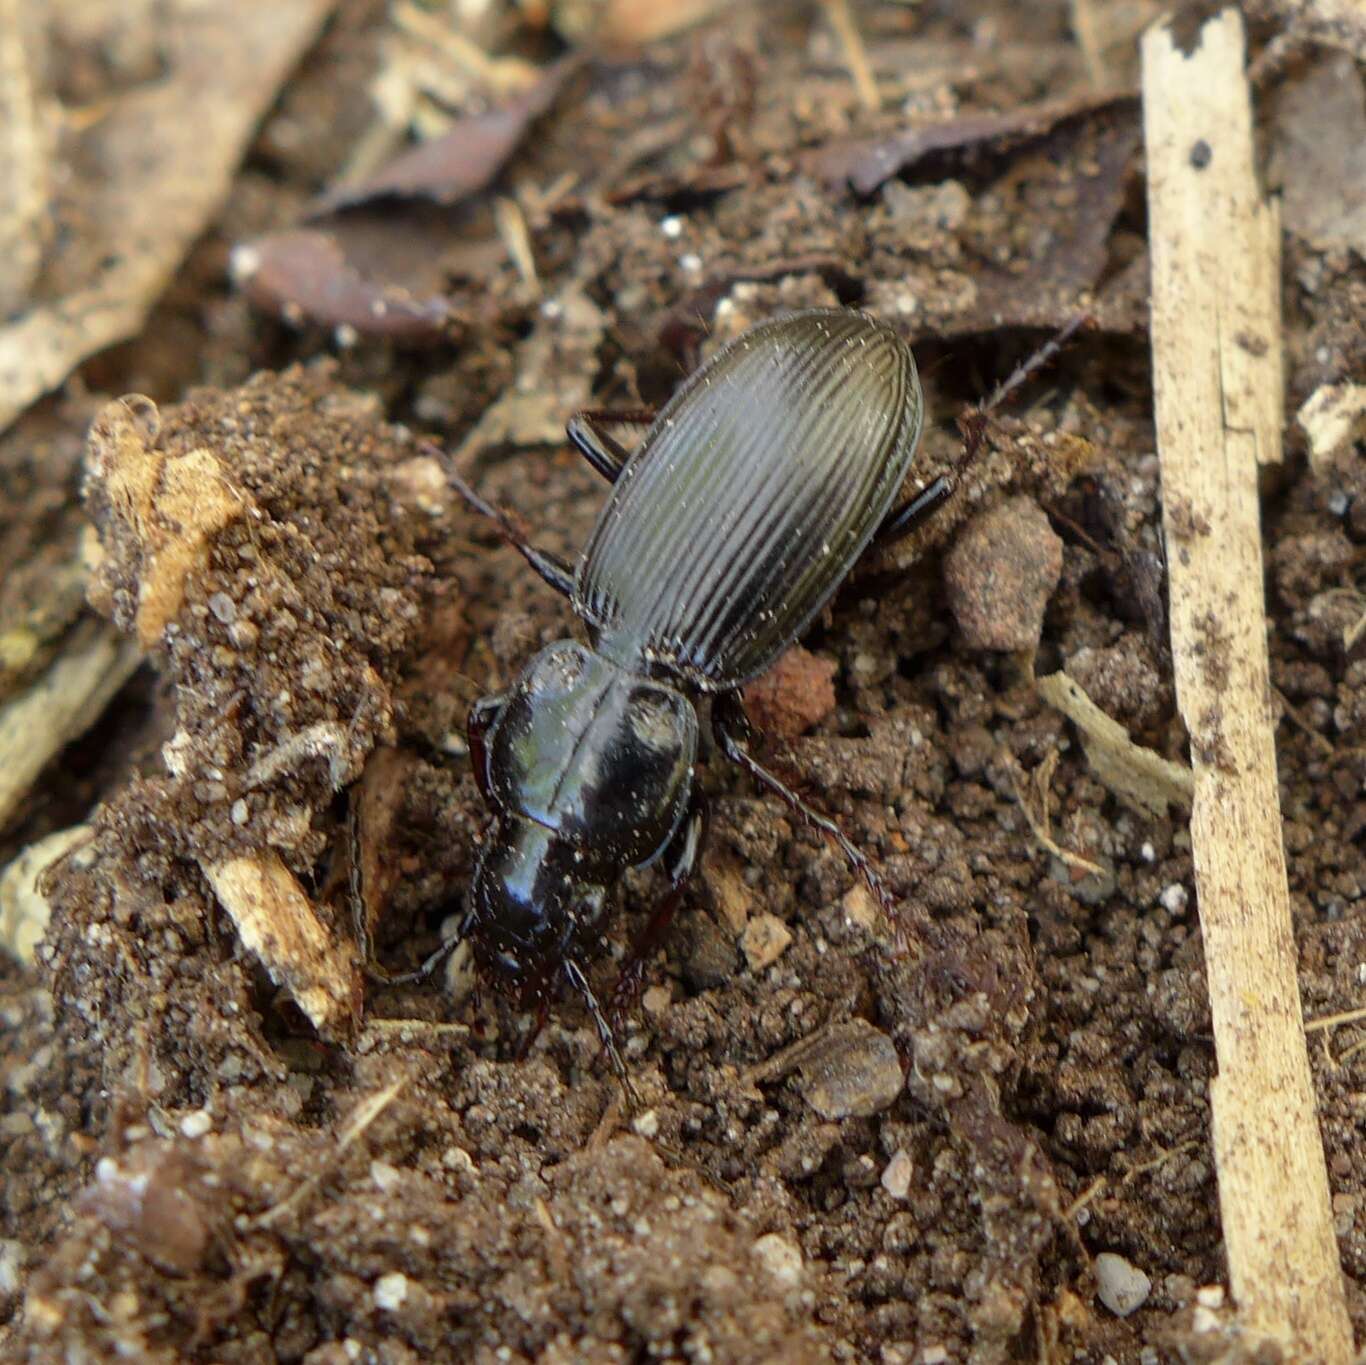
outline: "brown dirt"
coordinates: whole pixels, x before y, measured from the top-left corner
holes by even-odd
[[[1144,249],[1135,107],[1122,101],[1015,144],[936,153],[862,200],[801,173],[805,150],[899,126],[901,110],[1004,109],[1086,87],[1062,6],[982,6],[957,22],[896,4],[857,6],[879,73],[908,83],[880,116],[862,112],[831,36],[802,9],[776,10],[762,37],[737,19],[577,73],[507,176],[541,188],[574,171],[587,185],[531,221],[542,304],[498,255],[458,342],[418,352],[363,339],[319,363],[332,338],[260,318],[224,286],[229,245],[282,223],[346,161],[386,31],[381,7],[352,0],[292,83],[260,137],[222,222],[196,250],[144,337],[86,367],[91,391],[148,394],[160,404],[159,459],[207,450],[251,515],[222,515],[196,546],[168,640],[99,728],[52,766],[0,859],[100,802],[94,837],[52,879],[54,918],[39,975],[0,966],[0,1353],[13,1360],[596,1360],[1149,1361],[1212,1349],[1192,1325],[1197,1287],[1224,1280],[1206,1098],[1213,1053],[1185,821],[1139,818],[1093,778],[1069,724],[1037,699],[1019,658],[967,648],[944,602],[942,555],[971,511],[1022,495],[1048,508],[1065,549],[1033,667],[1067,670],[1141,742],[1182,758],[1161,614],[1159,507],[1142,295],[1130,283]],[[645,1110],[629,1116],[581,1003],[565,997],[524,1060],[514,1055],[529,1022],[454,971],[430,986],[365,987],[352,1016],[323,1037],[245,949],[204,868],[269,847],[280,854],[356,970],[346,898],[347,786],[360,781],[360,845],[378,953],[391,969],[415,964],[459,905],[484,813],[458,738],[465,708],[569,627],[565,606],[436,483],[411,430],[457,447],[531,354],[545,383],[608,407],[658,402],[714,341],[782,307],[859,302],[898,319],[918,349],[930,409],[923,477],[950,466],[960,445],[953,418],[1071,313],[1083,288],[1106,300],[1101,321],[997,424],[957,503],[909,546],[860,568],[804,644],[835,665],[834,691],[771,756],[872,855],[898,899],[912,950],[897,958],[839,853],[719,761],[706,770],[714,816],[708,865],[619,1039]],[[1341,636],[1360,612],[1366,497],[1359,456],[1313,477],[1290,427],[1287,467],[1264,503],[1279,768],[1306,1015],[1356,1008],[1366,980],[1366,659]],[[44,404],[0,449],[6,577],[75,537],[73,443],[95,404]],[[1288,411],[1366,355],[1360,262],[1287,237]],[[1351,1027],[1310,1035],[1352,1320],[1366,1334],[1365,1052]],[[604,486],[563,444],[478,444],[471,477],[570,556],[590,529]],[[133,629],[147,575],[184,524],[132,541],[104,482],[87,503],[107,551],[95,600]],[[1116,1251],[1152,1279],[1144,1307],[1120,1320],[1096,1301],[1092,1260]],[[630,877],[595,979],[604,988],[659,888],[651,873]],[[1053,858],[1034,841],[1015,778],[1048,762],[1052,837],[1094,870]],[[907,1073],[898,1099],[873,1099],[881,1055],[855,1019],[891,1039]],[[792,940],[760,971],[740,942],[761,915],[780,921]]]

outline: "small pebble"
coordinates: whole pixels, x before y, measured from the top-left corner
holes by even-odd
[[[741,938],[741,945],[751,970],[760,971],[776,962],[792,941],[792,934],[783,921],[772,914],[765,912],[750,920]]]
[[[672,1005],[672,990],[666,985],[655,985],[646,989],[642,997],[642,1007],[646,1014],[656,1018],[663,1016]]]
[[[1201,1306],[1213,1310],[1222,1308],[1225,1301],[1225,1292],[1223,1286],[1216,1284],[1200,1287],[1196,1292],[1196,1301]]]
[[[865,883],[861,880],[856,882],[842,898],[841,905],[846,922],[850,925],[871,932],[877,925],[879,910],[874,898]]]
[[[796,1286],[802,1277],[803,1263],[800,1248],[777,1234],[768,1234],[757,1239],[752,1248],[753,1252],[774,1279],[787,1286]]]
[[[407,1277],[402,1272],[393,1272],[382,1276],[376,1281],[373,1290],[373,1299],[377,1308],[391,1312],[399,1309],[407,1298],[409,1285]]]
[[[904,1079],[900,1061],[891,1039],[865,1021],[857,1018],[833,1027],[799,1063],[802,1097],[821,1118],[869,1117],[889,1107],[902,1091]]]
[[[234,601],[227,594],[220,591],[211,595],[208,600],[208,607],[215,617],[224,624],[231,624],[236,618],[237,607]]]
[[[639,1135],[647,1139],[653,1139],[659,1131],[659,1119],[655,1110],[649,1109],[635,1116],[632,1122],[632,1128]]]
[[[375,1185],[381,1192],[388,1193],[401,1181],[401,1174],[399,1170],[389,1163],[377,1159],[371,1161],[370,1168],[371,1178]]]
[[[1151,1290],[1151,1279],[1121,1255],[1105,1251],[1095,1258],[1095,1268],[1099,1298],[1103,1305],[1117,1316],[1124,1317],[1138,1309],[1147,1299]]]
[[[27,847],[0,872],[0,946],[26,965],[34,962],[38,945],[46,932],[50,914],[50,904],[38,888],[38,878],[50,865],[90,836],[90,826],[78,825],[51,834]]]
[[[1178,915],[1184,912],[1188,906],[1189,897],[1185,887],[1179,883],[1172,883],[1165,887],[1159,897],[1161,905],[1172,914]]]
[[[912,1159],[907,1151],[903,1148],[897,1150],[888,1163],[881,1176],[881,1184],[888,1195],[897,1200],[905,1199],[909,1191],[914,1169]]]
[[[727,862],[719,862],[707,870],[706,878],[715,909],[732,935],[738,938],[746,926],[752,907],[752,897],[739,868]]]
[[[25,1256],[23,1244],[14,1239],[0,1239],[0,1302],[16,1296],[21,1284],[21,1271]]]
[[[1063,545],[1042,509],[1028,497],[1015,497],[975,517],[959,535],[944,564],[945,580],[951,609],[966,643],[972,648],[1005,651],[1029,650],[1038,646],[1046,605],[1061,576]]]
[[[213,1124],[212,1117],[208,1111],[202,1108],[185,1115],[180,1121],[179,1127],[182,1135],[188,1139],[196,1140],[206,1135],[212,1128]]]

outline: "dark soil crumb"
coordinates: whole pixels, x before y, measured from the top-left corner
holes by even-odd
[[[0,1355],[18,1361],[593,1361],[1150,1362],[1229,1351],[1207,1099],[1214,1060],[1188,834],[1183,819],[1142,820],[1098,783],[1067,721],[1041,703],[1008,647],[1070,672],[1137,740],[1182,758],[1163,623],[1162,530],[1148,372],[1139,111],[1116,99],[1020,139],[927,155],[862,197],[819,179],[808,156],[835,143],[1091,91],[1067,5],[854,6],[885,100],[864,111],[821,7],[765,7],[578,68],[499,182],[526,219],[537,279],[519,272],[482,200],[448,213],[387,203],[373,225],[374,264],[455,234],[469,258],[450,289],[472,305],[445,342],[420,351],[261,318],[223,288],[230,245],[286,224],[349,163],[393,29],[384,5],[348,0],[262,130],[221,222],[195,250],[144,337],[86,367],[92,398],[37,410],[1,446],[5,628],[75,548],[78,432],[92,416],[84,501],[99,546],[91,601],[148,649],[150,663],[103,727],[55,762],[17,833],[20,844],[90,810],[94,834],[48,877],[52,922],[37,974],[0,964]],[[384,968],[415,967],[459,910],[485,813],[460,738],[467,706],[572,627],[565,605],[453,500],[419,429],[458,449],[472,479],[569,558],[584,544],[605,488],[558,437],[567,405],[658,405],[699,357],[776,310],[853,303],[890,318],[916,346],[930,412],[916,486],[953,467],[962,447],[954,422],[1085,298],[1101,321],[993,423],[957,498],[921,534],[860,567],[762,698],[778,741],[762,752],[871,855],[896,899],[906,953],[836,849],[720,761],[700,775],[714,802],[709,859],[618,1040],[643,1105],[630,1114],[581,1002],[561,998],[524,1057],[532,1020],[474,988],[462,961],[425,986],[366,979],[351,910],[361,908]],[[1366,975],[1366,661],[1343,635],[1362,614],[1366,497],[1358,451],[1313,472],[1289,433],[1287,463],[1263,502],[1281,795],[1306,1017],[1359,1008]],[[1285,240],[1288,412],[1366,357],[1360,263],[1291,234]],[[1365,1050],[1351,1025],[1313,1033],[1311,1050],[1351,1313],[1366,1335]],[[593,979],[604,991],[662,887],[651,870],[630,876]],[[1016,774],[1047,764],[1051,837],[1105,869],[1082,878],[1038,845],[1019,805]],[[967,554],[984,612],[1012,628],[1006,644],[956,629],[945,563]],[[1116,1315],[1115,1260],[1147,1278],[1141,1303]],[[983,558],[1004,557],[1019,591],[1001,598]]]

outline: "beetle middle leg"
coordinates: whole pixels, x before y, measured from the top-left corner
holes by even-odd
[[[873,893],[900,937],[900,922],[894,899],[869,859],[848,837],[835,821],[815,810],[785,783],[750,754],[745,744],[748,723],[737,701],[731,696],[719,696],[714,704],[712,724],[719,746],[726,757],[749,773],[800,815],[807,824],[823,833],[837,845],[850,865],[863,879]]]
[[[708,820],[705,798],[695,790],[687,817],[674,836],[665,855],[669,888],[653,910],[648,920],[633,942],[612,992],[607,1017],[617,1024],[632,1006],[643,982],[646,963],[663,942],[673,920],[682,903],[684,892],[702,855],[706,842]]]

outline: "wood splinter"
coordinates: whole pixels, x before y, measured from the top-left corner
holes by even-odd
[[[1257,193],[1242,19],[1230,8],[1190,36],[1162,22],[1145,35],[1142,46],[1151,251],[1154,381],[1170,591],[1172,645],[1179,706],[1190,736],[1194,775],[1191,837],[1218,1066],[1211,1088],[1213,1143],[1231,1288],[1248,1347],[1270,1338],[1290,1360],[1347,1365],[1352,1346],[1302,1018],[1278,797],[1257,484],[1259,464],[1280,460],[1282,421],[1278,214]]]

